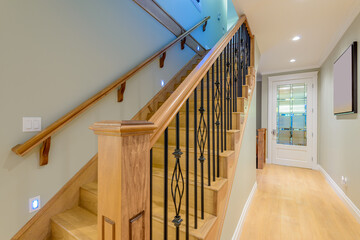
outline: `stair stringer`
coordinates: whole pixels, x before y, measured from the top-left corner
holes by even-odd
[[[252,100],[253,95],[255,88],[255,76],[256,76],[254,67],[249,67],[250,69],[248,76],[250,75],[251,83],[249,83],[249,87],[251,90],[249,94],[248,101],[247,110],[245,113],[245,117],[244,124],[241,125],[240,132],[236,133],[233,138],[235,148],[235,152],[234,157],[228,159],[227,173],[228,173],[227,177],[228,181],[225,187],[226,191],[223,191],[224,197],[220,198],[218,205],[218,217],[214,225],[208,234],[206,239],[211,240],[216,239],[220,239],[224,222],[231,193],[237,165],[239,156],[240,156],[240,151],[244,133],[248,117],[249,110]],[[215,238],[212,236],[216,236]]]

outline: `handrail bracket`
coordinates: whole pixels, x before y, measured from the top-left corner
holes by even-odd
[[[39,164],[41,166],[43,166],[48,164],[48,160],[50,148],[51,142],[51,137],[48,137],[43,143],[40,149],[40,153]]]
[[[186,38],[185,36],[181,41],[181,50],[183,50],[185,48]]]
[[[203,32],[207,31],[206,30],[207,25],[208,21],[205,21],[204,25],[203,26]]]
[[[123,82],[118,90],[117,95],[117,100],[118,102],[122,102],[124,98],[124,94],[126,86],[126,82]]]
[[[164,64],[166,56],[166,51],[163,53],[162,54],[160,57],[160,68],[163,68],[164,66]]]

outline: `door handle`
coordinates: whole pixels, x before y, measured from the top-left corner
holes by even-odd
[[[276,134],[276,130],[274,128],[271,132],[274,137]]]

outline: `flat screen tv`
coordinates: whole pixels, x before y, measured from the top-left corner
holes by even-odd
[[[337,115],[342,114],[357,113],[357,42],[355,42],[334,62],[334,114]]]

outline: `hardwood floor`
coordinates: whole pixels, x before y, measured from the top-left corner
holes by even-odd
[[[274,165],[266,165],[263,170],[257,170],[258,189],[255,194],[243,227],[241,240],[329,240],[360,240],[360,225],[346,207],[327,182],[320,172],[312,170]]]

